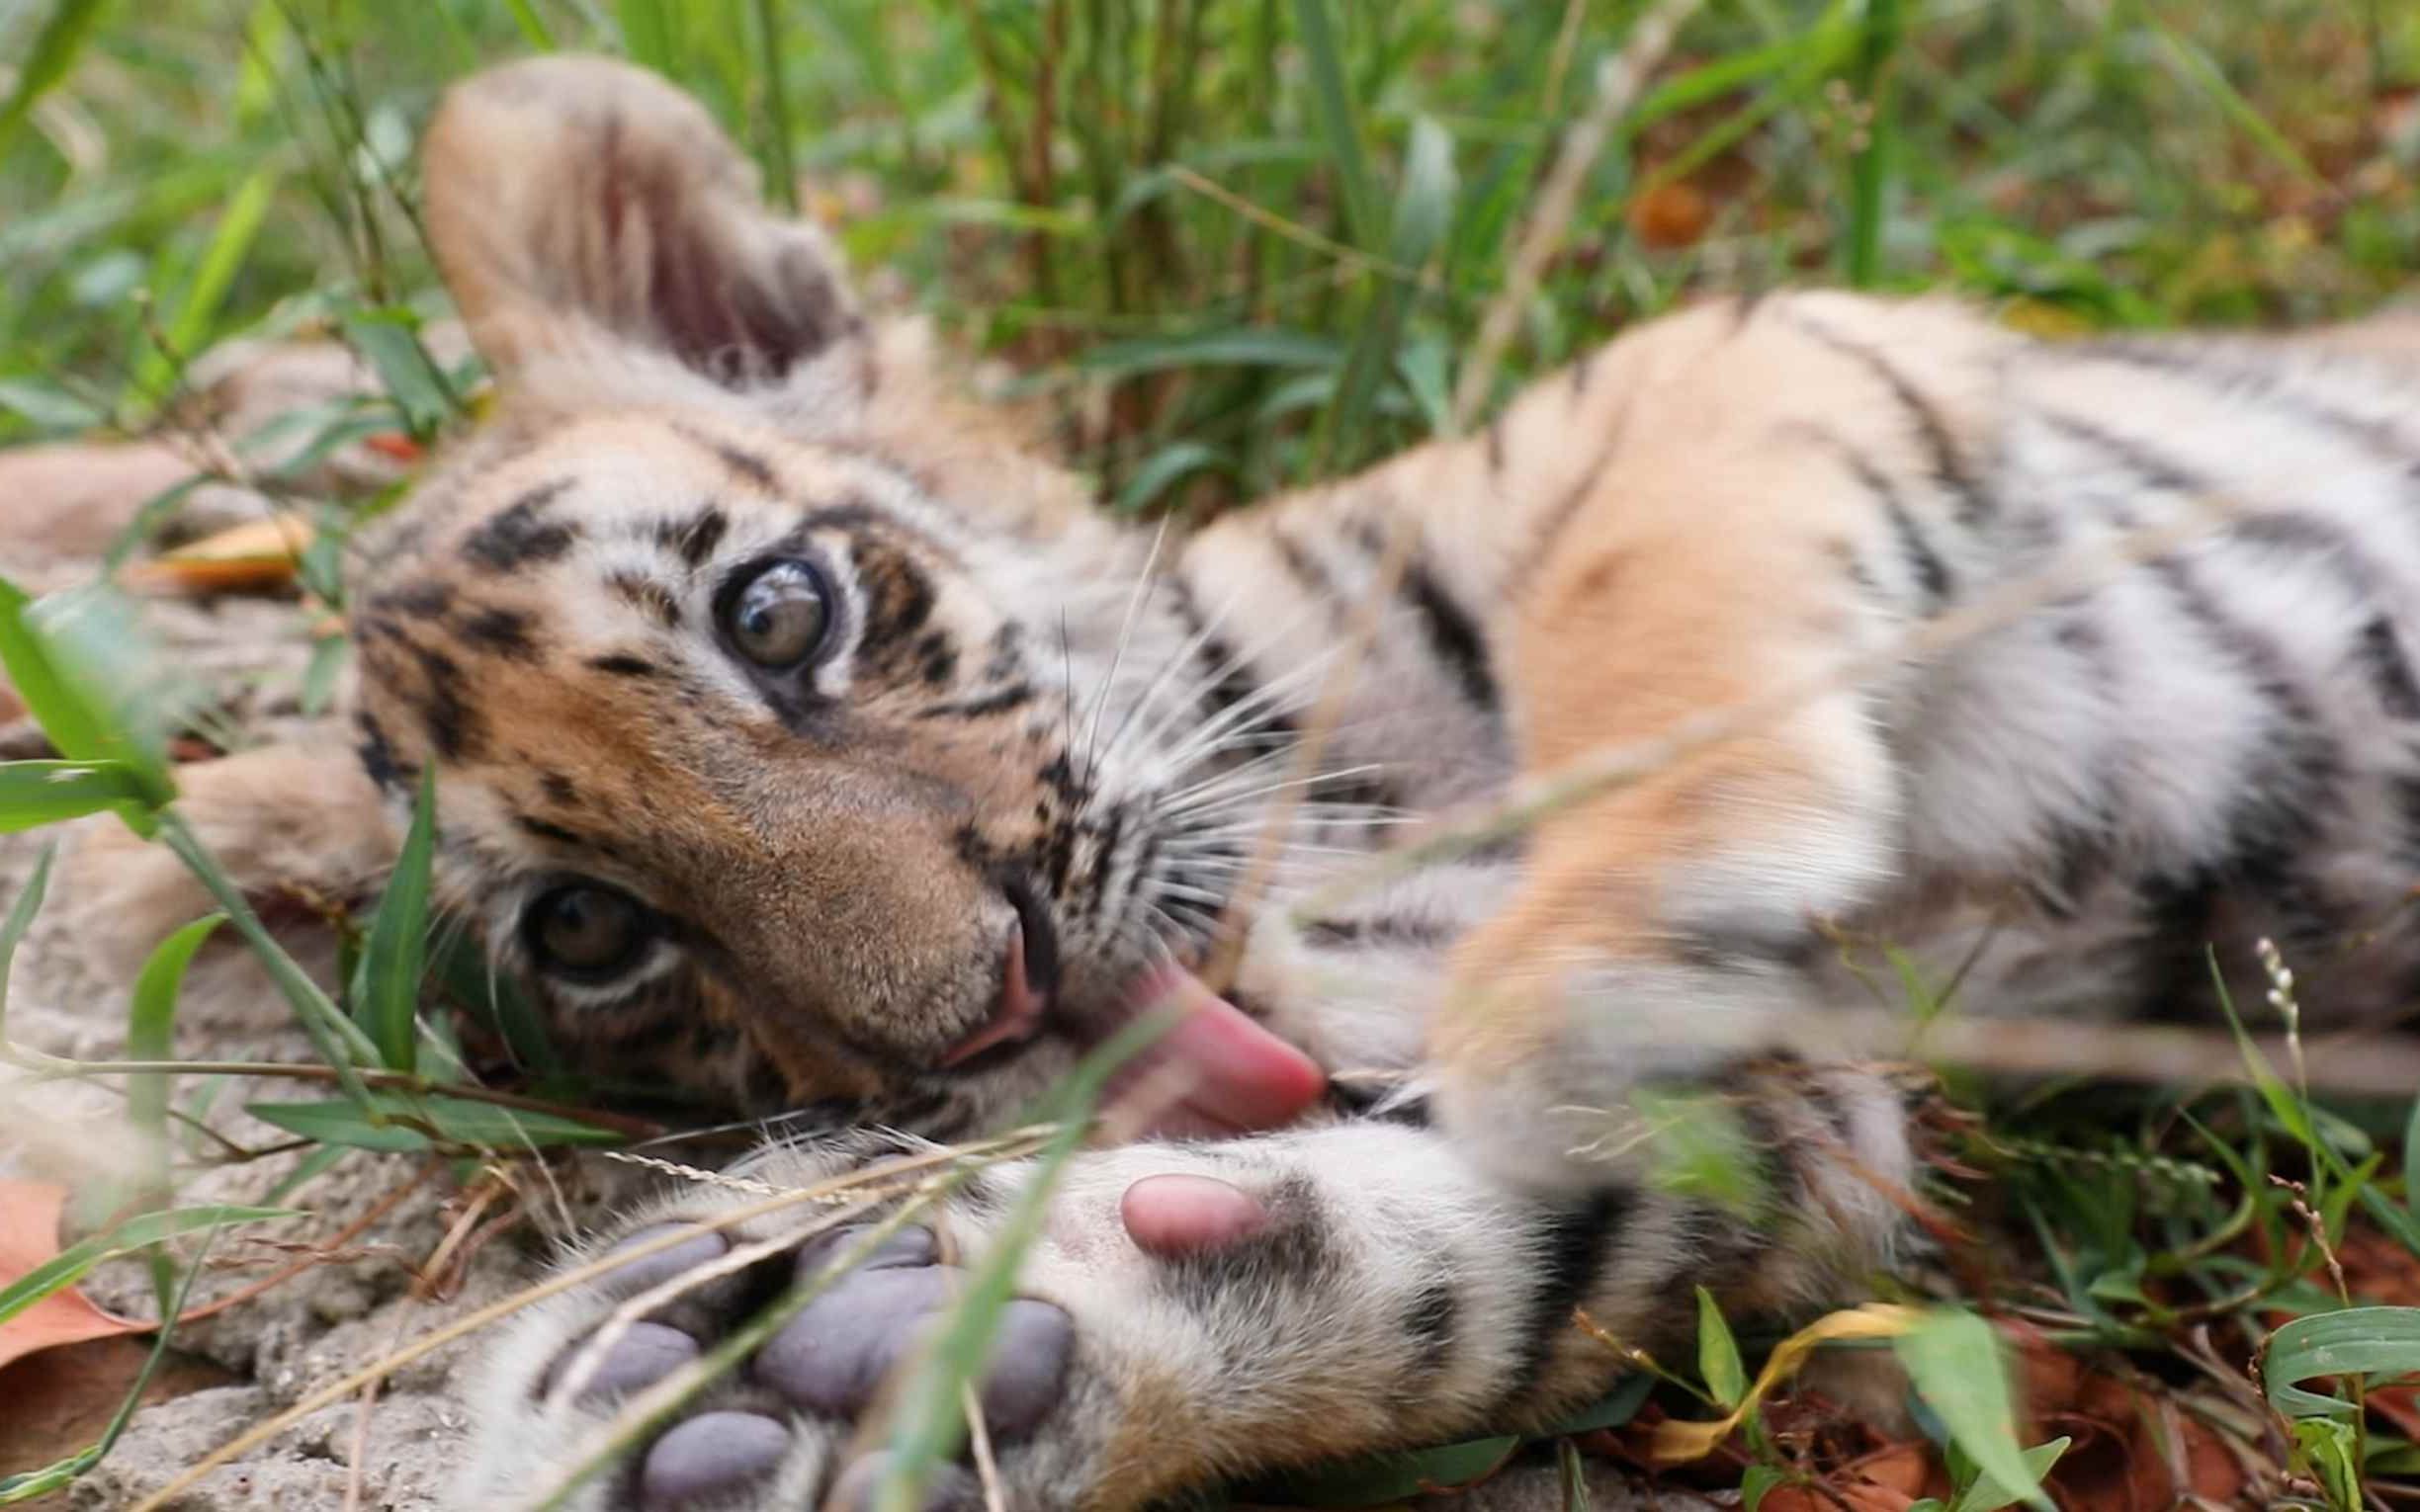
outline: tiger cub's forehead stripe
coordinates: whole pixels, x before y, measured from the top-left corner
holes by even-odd
[[[720,545],[730,527],[730,518],[719,506],[708,504],[686,520],[667,519],[656,527],[656,540],[664,548],[673,552],[692,570],[701,567]]]
[[[689,424],[674,422],[668,428],[685,440],[715,456],[735,475],[762,492],[776,494],[782,492],[781,480],[773,464],[763,457],[726,438],[716,436]]]
[[[581,534],[579,525],[550,508],[571,485],[570,478],[553,480],[529,490],[464,538],[461,554],[475,566],[496,573],[556,560],[565,554]]]

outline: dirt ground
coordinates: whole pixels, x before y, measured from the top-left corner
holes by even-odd
[[[217,1446],[351,1370],[527,1283],[551,1247],[651,1180],[594,1154],[511,1173],[510,1185],[403,1156],[355,1152],[281,1198],[306,1216],[227,1232],[209,1245],[190,1307],[293,1272],[232,1306],[176,1330],[177,1351],[113,1454],[69,1490],[34,1505],[98,1510],[129,1506]],[[183,1512],[354,1507],[413,1512],[445,1506],[445,1481],[469,1427],[452,1389],[455,1374],[478,1346],[475,1339],[420,1360],[389,1379],[375,1396],[326,1406],[209,1477],[175,1505]],[[79,880],[64,853],[105,819],[69,829],[48,905],[21,950],[9,981],[7,1033],[20,1046],[88,1060],[124,1053],[128,984],[149,942],[128,940],[77,894]],[[311,733],[298,710],[307,650],[305,620],[291,602],[225,596],[212,601],[159,600],[148,617],[172,656],[252,738],[272,742]],[[144,1345],[122,1337],[43,1352],[0,1370],[0,1473],[44,1465],[91,1442],[139,1369]],[[81,1191],[137,1159],[120,1100],[110,1085],[59,1080],[37,1086],[0,1082],[0,1177],[43,1180]],[[224,938],[198,959],[180,1008],[176,1051],[189,1058],[313,1061],[309,1046],[258,968]],[[131,507],[84,499],[69,513],[42,495],[44,478],[97,478],[108,471],[43,458],[41,471],[8,471],[25,454],[0,454],[0,570],[30,590],[66,585],[91,574],[95,512]],[[292,1153],[195,1168],[180,1187],[180,1204],[266,1204],[302,1157]],[[180,1090],[179,1106],[205,1105],[209,1127],[248,1148],[276,1143],[283,1135],[240,1111],[245,1098],[300,1096],[282,1088],[195,1077]],[[1502,1474],[1480,1492],[1430,1502],[1476,1512],[1542,1512],[1565,1503],[1550,1466]],[[85,1288],[97,1303],[133,1316],[151,1312],[148,1275],[130,1264],[98,1273]],[[52,830],[0,839],[0,902],[15,897]],[[1602,1467],[1591,1467],[1592,1505],[1616,1512],[1643,1504]],[[0,727],[0,756],[35,754],[30,729]],[[42,520],[77,519],[72,541],[43,532]],[[242,514],[245,500],[218,498],[214,506]],[[198,1137],[180,1157],[212,1152]]]

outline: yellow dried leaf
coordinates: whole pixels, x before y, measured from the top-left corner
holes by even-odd
[[[1889,1338],[1910,1331],[1924,1316],[1918,1309],[1895,1304],[1871,1303],[1857,1308],[1833,1312],[1804,1327],[1775,1347],[1739,1406],[1724,1418],[1709,1422],[1670,1420],[1656,1426],[1651,1444],[1652,1457],[1664,1465],[1699,1460],[1720,1446],[1780,1382],[1794,1374],[1817,1347],[1841,1341]]]
[[[123,577],[131,586],[161,591],[197,593],[275,589],[293,584],[300,559],[313,538],[311,524],[299,514],[283,513],[202,537],[127,571]]]

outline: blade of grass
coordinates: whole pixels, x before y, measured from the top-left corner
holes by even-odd
[[[1466,430],[1491,397],[1501,358],[1532,302],[1548,264],[1569,228],[1589,173],[1619,121],[1642,91],[1646,77],[1666,54],[1681,24],[1696,9],[1700,0],[1660,0],[1637,19],[1620,53],[1606,60],[1598,71],[1596,102],[1566,138],[1538,192],[1536,208],[1518,241],[1502,288],[1486,309],[1454,393],[1453,434]]]
[[[170,802],[176,794],[162,761],[148,740],[138,739],[122,721],[116,720],[88,681],[62,664],[56,632],[75,616],[38,613],[44,605],[57,606],[61,596],[37,602],[8,580],[0,577],[0,661],[19,697],[54,746],[69,760],[121,763],[132,773],[150,807]]]
[[[103,8],[102,0],[58,0],[45,20],[23,63],[18,67],[15,83],[5,103],[0,103],[0,156],[5,156],[13,139],[42,98],[64,79],[93,34]]]
[[[1716,1402],[1726,1408],[1738,1408],[1745,1399],[1748,1382],[1736,1341],[1716,1301],[1703,1286],[1696,1288],[1698,1318],[1698,1352],[1701,1379]]]
[[[1383,236],[1379,195],[1369,165],[1353,94],[1349,84],[1330,0],[1296,0],[1295,11],[1317,118],[1331,154],[1350,239],[1365,250],[1376,250]]]
[[[614,13],[626,52],[636,61],[669,78],[678,79],[677,18],[672,7],[660,0],[615,0]]]
[[[68,1247],[0,1290],[0,1324],[42,1299],[67,1288],[104,1261],[138,1252],[169,1237],[221,1227],[302,1216],[296,1210],[216,1205],[143,1214]]]
[[[2327,190],[2328,182],[2307,157],[2250,103],[2204,50],[2176,33],[2146,7],[2133,12],[2160,42],[2165,53],[2181,76],[2207,95],[2223,116],[2275,161],[2292,173],[2306,185]]]
[[[318,1143],[392,1152],[425,1152],[435,1143],[510,1153],[555,1146],[619,1144],[629,1137],[624,1132],[573,1118],[504,1107],[437,1094],[377,1090],[371,1092],[367,1111],[339,1101],[245,1104],[247,1115]]]
[[[782,211],[796,213],[798,185],[793,138],[793,115],[783,62],[783,37],[776,0],[754,0],[754,17],[760,53],[757,68],[764,89],[769,201]]]
[[[183,1314],[194,1285],[206,1268],[197,1262],[186,1269],[171,1294],[163,1299],[161,1326],[155,1331],[149,1352],[98,1439],[93,1444],[44,1468],[0,1477],[0,1505],[14,1504],[60,1490],[101,1463],[117,1444],[137,1408],[146,1400],[147,1388],[175,1337],[176,1319]]]
[[[521,32],[525,42],[534,49],[544,52],[556,50],[557,44],[551,31],[530,0],[504,0],[506,8]]]
[[[2015,1410],[1998,1335],[1987,1320],[1962,1308],[1928,1309],[1914,1327],[1892,1338],[1892,1346],[1919,1396],[1934,1412],[1959,1449],[2012,1498],[2051,1512],[2052,1507],[2016,1437]]]
[[[1155,1011],[1140,1018],[1086,1055],[1050,1098],[1048,1116],[1062,1125],[1040,1153],[1014,1207],[994,1233],[993,1246],[971,1270],[964,1291],[938,1333],[921,1353],[900,1392],[890,1438],[892,1458],[872,1503],[877,1512],[915,1512],[933,1468],[955,1455],[965,1431],[964,1389],[988,1369],[1001,1312],[1011,1295],[1026,1253],[1040,1232],[1044,1212],[1064,1166],[1091,1126],[1091,1115],[1109,1075],[1172,1027],[1173,1015]]]
[[[2371,1306],[2311,1314],[2289,1321],[2270,1336],[2259,1358],[2260,1376],[2270,1405],[2287,1418],[2353,1417],[2360,1410],[2354,1401],[2304,1390],[2298,1384],[2315,1378],[2420,1374],[2420,1307]]]
[[[347,312],[339,324],[346,339],[372,367],[407,433],[415,440],[427,440],[447,418],[461,411],[462,405],[443,373],[420,340],[418,315],[406,307],[363,308]]]
[[[127,1038],[127,1051],[129,1058],[166,1061],[174,1058],[174,1030],[178,1001],[188,967],[197,951],[225,917],[215,913],[180,928],[159,944],[145,961],[132,989]],[[126,1090],[130,1120],[136,1129],[148,1135],[164,1161],[167,1146],[166,1124],[174,1077],[163,1073],[131,1078]]]
[[[0,924],[0,1043],[4,1043],[4,1037],[9,977],[15,952],[43,905],[56,850],[54,843],[43,848],[12,906],[5,922]]]
[[[164,403],[184,365],[205,347],[213,335],[224,296],[251,249],[272,203],[281,172],[275,165],[264,165],[248,175],[225,204],[166,329],[165,345],[147,340],[129,383],[135,413],[146,413]]]
[[[434,767],[423,769],[415,796],[412,816],[368,934],[353,1003],[356,1018],[376,1045],[386,1067],[408,1074],[415,1069],[418,1010],[427,962],[436,785]]]
[[[130,766],[115,761],[32,760],[0,763],[0,833],[12,833],[102,811],[132,812],[135,825],[149,805],[145,788]]]
[[[161,839],[198,879],[251,948],[296,1012],[297,1019],[350,1099],[368,1111],[368,1091],[356,1067],[379,1064],[378,1049],[272,936],[240,889],[175,809],[162,809],[158,816]]]
[[[1320,453],[1323,471],[1372,451],[1365,432],[1379,387],[1395,364],[1414,289],[1397,280],[1380,280],[1370,292],[1371,304],[1339,382],[1338,390],[1324,420]],[[1394,209],[1387,253],[1392,263],[1405,268],[1422,269],[1443,243],[1452,222],[1456,185],[1451,138],[1440,126],[1425,117],[1414,121],[1401,188]]]
[[[1895,63],[1903,36],[1901,0],[1867,0],[1858,48],[1852,70],[1854,96],[1861,115],[1852,138],[1861,143],[1853,154],[1849,233],[1847,238],[1846,275],[1852,287],[1871,287],[1879,277],[1896,127],[1893,104]]]

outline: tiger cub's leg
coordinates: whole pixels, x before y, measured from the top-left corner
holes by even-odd
[[[1440,1116],[1501,1178],[1540,1188],[1584,1191],[1654,1144],[1656,1084],[1723,1090],[1724,1079],[1782,1042],[1825,1055],[1810,969],[1823,959],[1826,922],[1849,919],[1902,874],[1902,780],[1885,732],[1908,674],[1830,676],[1945,606],[1986,572],[1996,547],[1992,433],[1996,372],[2011,339],[1951,307],[1804,294],[1668,321],[1626,341],[1681,350],[1636,391],[1597,480],[1539,544],[1499,646],[1518,756],[1531,779],[1551,779],[1612,752],[1664,752],[1624,778],[1551,802],[1531,837],[1521,883],[1506,907],[1461,944],[1431,1038]],[[1896,1116],[1878,1087],[1842,1114],[1847,1124]],[[1706,722],[1754,708],[1763,714],[1708,742]]]
[[[1698,1201],[1616,1183],[1581,1197],[1514,1194],[1466,1163],[1453,1143],[1426,1128],[1375,1121],[1219,1143],[1138,1145],[1078,1155],[1053,1197],[1041,1238],[1026,1258],[982,1401],[1006,1506],[1109,1511],[1143,1506],[1177,1489],[1334,1456],[1426,1443],[1554,1417],[1601,1392],[1622,1366],[1618,1354],[1575,1323],[1575,1308],[1623,1342],[1652,1345],[1689,1314],[1669,1301],[1692,1281],[1723,1287],[1772,1268],[1766,1246]],[[743,1364],[578,1493],[573,1507],[850,1508],[879,1472],[880,1438],[860,1431],[886,1379],[994,1238],[1033,1166],[988,1169],[818,1299]],[[454,1505],[518,1505],[583,1458],[618,1403],[719,1343],[751,1309],[851,1241],[796,1238],[805,1219],[799,1210],[724,1236],[701,1236],[540,1305],[505,1338],[473,1400],[476,1461]],[[704,1283],[581,1359],[622,1300],[683,1273]],[[647,1235],[761,1198],[692,1190],[635,1226]],[[771,1150],[747,1174],[787,1184],[830,1173],[843,1162]],[[982,1507],[976,1472],[965,1464],[943,1469],[928,1507]],[[1773,1172],[1815,1231],[1828,1227],[1828,1199],[1783,1162]],[[741,1268],[734,1249],[763,1239],[770,1251]]]

